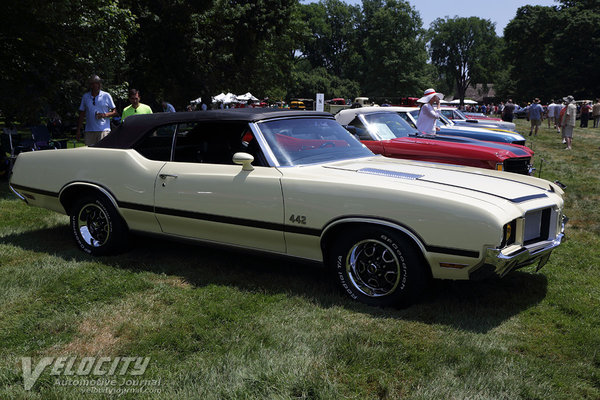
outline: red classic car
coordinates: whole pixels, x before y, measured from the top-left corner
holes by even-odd
[[[336,116],[336,120],[357,136],[372,152],[390,157],[470,166],[524,174],[532,174],[531,158],[534,154],[532,150],[524,146],[509,144],[482,141],[469,138],[438,135],[423,135],[411,126],[397,113],[386,111],[384,107],[377,111],[357,108],[340,111]]]

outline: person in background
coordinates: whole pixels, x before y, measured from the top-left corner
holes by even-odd
[[[592,107],[590,103],[591,102],[585,102],[581,107],[581,114],[580,119],[581,119],[580,123],[580,127],[585,128],[587,128],[590,115],[592,111]]]
[[[101,90],[102,81],[98,75],[91,75],[88,80],[90,88],[89,92],[84,93],[78,110],[79,116],[76,134],[77,141],[81,138],[81,130],[85,119],[85,127],[84,138],[86,146],[90,146],[97,143],[111,132],[110,119],[117,114],[116,107],[110,94]]]
[[[508,99],[508,100],[505,105],[502,114],[502,120],[504,121],[511,122],[513,121],[514,115],[515,106],[512,101],[512,99]]]
[[[592,114],[594,121],[593,126],[594,128],[598,128],[600,124],[600,98],[596,99],[596,103],[593,106],[592,110]]]
[[[140,95],[138,89],[129,89],[129,100],[131,105],[124,108],[122,115],[122,121],[125,121],[126,118],[132,115],[143,114],[152,114],[152,111],[150,107],[140,102]]]
[[[562,111],[565,107],[564,101],[561,101],[560,99],[556,101],[556,106],[554,110],[555,122],[555,128],[557,129],[557,133],[561,134],[561,125],[560,120]]]
[[[550,123],[555,124],[554,113],[554,109],[556,105],[553,99],[551,102],[546,108],[545,115],[547,120],[548,128],[551,128],[552,124]]]
[[[571,150],[573,130],[576,124],[576,119],[577,109],[575,101],[573,96],[570,95],[564,98],[564,99],[567,104],[566,110],[562,119],[561,123],[562,131],[562,135],[564,139],[567,146],[564,150]]]
[[[169,103],[165,100],[162,100],[162,104],[163,112],[176,112],[176,111],[173,105]]]
[[[530,123],[530,128],[529,137],[533,132],[536,137],[537,135],[539,126],[540,126],[543,119],[543,108],[540,104],[540,98],[535,98],[532,104],[527,107],[527,112],[529,117]]]
[[[425,90],[423,97],[417,100],[418,103],[422,103],[417,122],[417,129],[423,133],[435,135],[439,129],[436,125],[436,121],[440,118],[440,114],[438,113],[440,106],[440,102],[444,96],[442,93],[438,93],[432,88]],[[435,105],[437,109],[433,109]]]

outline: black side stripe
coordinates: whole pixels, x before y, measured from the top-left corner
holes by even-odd
[[[194,219],[244,226],[256,228],[273,230],[319,237],[323,231],[320,229],[296,226],[289,226],[282,224],[239,218],[187,211],[164,208],[154,207],[150,205],[118,201],[117,199],[117,204],[121,208],[166,215],[177,216]],[[427,251],[437,253],[461,256],[473,258],[479,258],[479,252],[461,249],[448,248],[444,247],[427,245],[420,237]],[[12,184],[11,186],[15,189],[57,198],[59,193]]]
[[[154,206],[127,202],[118,201],[117,199],[117,202],[120,208],[123,208],[147,212],[154,213]]]
[[[56,192],[46,191],[44,190],[27,187],[15,184],[11,184],[11,185],[14,189],[19,190],[25,191],[33,193],[47,196],[52,197],[58,197],[58,193]]]
[[[206,221],[222,223],[263,229],[281,231],[301,234],[313,236],[321,236],[321,229],[294,226],[288,226],[283,224],[259,221],[248,219],[225,216],[189,211],[158,207],[155,208],[151,206],[131,203],[119,202],[119,207],[165,215],[181,217]]]
[[[467,250],[450,248],[436,246],[426,245],[425,243],[425,247],[428,252],[438,253],[452,255],[468,257],[473,258],[479,258],[479,252]]]

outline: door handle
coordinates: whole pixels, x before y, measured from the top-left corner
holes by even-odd
[[[169,174],[159,174],[159,176],[161,179],[165,179],[171,177],[171,178],[175,178],[179,177],[177,175]]]

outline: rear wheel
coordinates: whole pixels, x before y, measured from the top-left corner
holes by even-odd
[[[72,208],[70,217],[71,227],[75,240],[79,248],[89,254],[96,255],[105,255],[118,253],[126,247],[128,238],[128,230],[125,223],[114,207],[106,198],[98,196],[86,196],[76,202]]]
[[[332,246],[330,253],[329,261],[335,272],[336,278],[343,290],[352,298],[367,304],[378,306],[407,306],[414,302],[425,286],[427,279],[427,275],[420,254],[413,244],[400,234],[389,229],[377,227],[359,228],[343,234]]]

